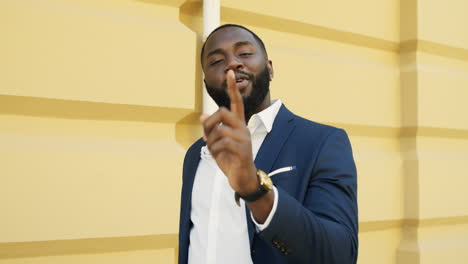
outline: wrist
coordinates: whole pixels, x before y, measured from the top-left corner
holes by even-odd
[[[240,205],[239,200],[241,198],[247,202],[254,202],[260,199],[267,194],[273,189],[273,184],[270,178],[266,173],[261,170],[257,170],[256,175],[257,180],[256,183],[254,191],[248,192],[240,193],[236,191],[235,194],[235,200],[238,205]]]
[[[244,196],[252,193],[256,191],[260,185],[259,178],[258,180],[257,173],[257,169],[254,167],[251,171],[250,173],[248,182],[240,186],[239,190],[235,190],[239,195]]]

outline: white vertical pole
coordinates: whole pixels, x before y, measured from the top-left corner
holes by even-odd
[[[203,41],[205,41],[209,34],[216,28],[220,25],[220,0],[203,0]],[[215,112],[218,108],[216,104],[207,93],[203,82],[202,86],[203,88],[202,104],[203,106],[203,113],[207,114],[211,114]]]

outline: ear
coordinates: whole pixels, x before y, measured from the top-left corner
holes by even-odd
[[[267,62],[267,66],[269,74],[269,77],[270,81],[273,79],[274,75],[273,64],[271,60],[268,60]]]

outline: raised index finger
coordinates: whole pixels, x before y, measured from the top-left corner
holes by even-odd
[[[240,93],[236,86],[236,84],[235,75],[233,70],[229,70],[227,73],[227,89],[228,95],[230,99],[230,108],[231,112],[235,114],[239,119],[245,122],[244,110],[244,106],[241,94]]]

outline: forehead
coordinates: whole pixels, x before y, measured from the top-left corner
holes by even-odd
[[[222,49],[232,47],[236,43],[240,42],[247,41],[253,44],[257,49],[259,48],[258,43],[251,33],[242,28],[234,27],[227,27],[219,30],[212,34],[209,38],[206,43],[204,57],[212,50],[217,49]]]

